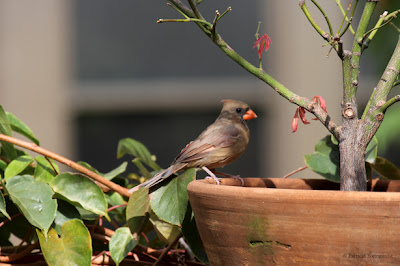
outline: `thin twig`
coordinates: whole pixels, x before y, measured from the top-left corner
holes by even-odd
[[[50,164],[53,169],[53,170],[57,176],[59,174],[57,170],[56,170],[54,165],[53,164],[47,156],[45,156],[45,158]]]
[[[171,248],[172,246],[176,244],[181,236],[181,234],[179,234],[177,238],[175,240],[168,244],[168,245],[161,254],[158,258],[153,264],[153,266],[155,266],[159,265],[159,264]]]
[[[10,219],[5,220],[1,222],[0,223],[0,228],[5,224],[22,215],[22,213],[18,213],[10,217]]]
[[[327,15],[320,5],[314,0],[311,0],[316,7],[317,7],[324,17],[328,25],[329,31],[332,36],[333,34],[333,32],[331,24],[329,19]]]
[[[25,249],[18,253],[13,254],[9,255],[0,256],[0,262],[10,262],[15,261],[22,258],[28,254],[33,250],[37,248],[39,248],[39,243],[38,241],[31,245],[30,245]]]
[[[204,24],[211,27],[212,25],[208,22],[204,20],[200,19],[192,18],[187,17],[189,18],[183,19],[161,19],[157,20],[157,23],[174,22],[195,22]]]
[[[353,35],[355,34],[353,28],[352,30],[351,25],[353,17],[358,1],[359,0],[356,0],[351,13],[350,19],[347,18],[347,16],[353,3],[353,2],[350,3],[347,9],[347,11],[343,18],[342,22],[339,28],[338,33],[339,37],[341,37],[346,33],[349,28],[351,28],[351,31]],[[347,22],[347,24],[343,31],[340,34],[340,31],[343,25],[344,21],[345,19]]]
[[[169,3],[166,4],[178,12],[186,18],[190,18],[188,16],[175,6]]]
[[[203,16],[201,15],[196,6],[193,2],[192,0],[188,0],[188,2],[195,15],[198,19],[200,19],[204,20]]]
[[[349,23],[351,23],[351,22],[347,16],[349,9],[350,5],[347,9],[347,12],[345,12],[343,7],[342,6],[340,2],[340,0],[335,0],[335,1],[343,15],[345,20]],[[349,27],[352,34],[354,35],[355,33],[354,29],[351,26]],[[357,0],[356,2],[353,9],[354,10],[357,4]]]
[[[292,175],[308,168],[307,164],[306,166],[301,167],[289,173],[282,177],[282,178],[286,178]]]
[[[300,6],[306,17],[314,28],[321,36],[325,40],[329,42],[331,42],[332,36],[331,34],[323,30],[316,22],[309,11],[306,5],[305,1],[301,1],[300,4]]]
[[[216,10],[215,18],[214,18],[211,30],[212,37],[214,42],[216,41],[216,29],[218,18],[221,16],[218,10]]]
[[[384,104],[380,107],[380,112],[385,112],[389,107],[395,103],[400,101],[400,95],[397,95],[395,96],[389,100]]]
[[[399,33],[400,33],[400,28],[396,26],[393,22],[388,23]]]
[[[111,181],[78,164],[73,161],[45,149],[33,143],[28,142],[24,141],[2,134],[0,134],[0,140],[2,140],[27,149],[43,155],[43,156],[48,157],[68,166],[82,173],[104,185],[113,190],[124,196],[128,197],[131,195],[126,188],[122,187]]]
[[[221,14],[217,19],[217,22],[219,20],[225,15],[229,12],[233,10],[232,9],[231,7],[228,7],[226,11]]]

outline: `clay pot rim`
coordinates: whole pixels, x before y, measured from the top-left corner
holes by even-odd
[[[223,178],[220,185],[216,185],[215,181],[210,179],[196,180],[188,184],[188,193],[194,192],[202,194],[216,194],[220,196],[243,198],[269,198],[280,199],[283,197],[287,198],[288,196],[293,200],[323,200],[346,201],[350,200],[354,201],[387,201],[400,202],[400,180],[387,180],[373,181],[373,186],[387,188],[388,191],[383,190],[379,191],[365,191],[361,192],[347,191],[342,191],[338,190],[339,184],[322,179],[305,179],[291,178],[287,179],[277,178],[244,178],[244,187],[239,180],[232,178]],[[328,190],[325,188],[322,190],[310,188],[317,183],[328,184],[338,188]],[[285,183],[294,187],[292,188],[284,188]],[[270,187],[265,184],[273,183],[276,187]],[[391,184],[395,184],[395,187],[390,187]]]

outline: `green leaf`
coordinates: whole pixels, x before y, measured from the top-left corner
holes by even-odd
[[[33,159],[28,155],[24,155],[17,158],[10,162],[10,163],[6,169],[4,174],[5,176],[6,181],[12,177],[17,175],[19,174],[29,166],[33,161]]]
[[[328,135],[317,143],[315,147],[315,152],[309,155],[305,155],[305,162],[310,169],[328,179],[334,182],[340,182],[340,160],[339,149],[337,145],[333,144],[330,135]]]
[[[54,191],[64,199],[70,202],[72,205],[81,207],[91,212],[104,216],[109,219],[107,212],[107,204],[104,193],[102,191],[96,184],[87,178],[79,174],[63,173],[56,176],[50,183],[50,185]]]
[[[158,237],[159,237],[161,241],[168,243],[172,242],[180,235],[181,231],[180,227],[176,225],[166,222],[160,219],[156,214],[152,213],[150,213],[150,221],[153,225]]]
[[[85,162],[79,161],[81,162],[77,162],[77,163],[94,172],[100,175],[109,180],[111,180],[119,175],[124,172],[125,172],[127,166],[127,162],[123,162],[121,165],[107,173],[104,174],[99,172],[99,171],[86,162]]]
[[[187,190],[187,186],[191,181],[195,179],[196,173],[195,169],[189,169],[177,177],[172,179],[167,185],[161,187],[150,194],[150,205],[152,209],[159,218],[169,223],[177,225],[181,225],[184,218],[187,206],[188,199]]]
[[[194,215],[193,214],[191,206],[189,201],[186,213],[182,226],[182,233],[186,241],[193,253],[196,257],[198,259],[203,263],[205,264],[209,264],[208,258],[199,233],[197,227]]]
[[[24,136],[29,139],[33,142],[38,145],[40,145],[38,140],[35,138],[33,133],[31,129],[24,123],[14,115],[8,112],[6,112],[8,119],[11,125],[11,129],[16,132]]]
[[[109,244],[109,248],[111,256],[115,263],[118,265],[138,243],[138,240],[135,240],[132,235],[128,227],[121,227],[116,230],[114,235],[111,238]]]
[[[81,220],[74,219],[64,223],[61,230],[62,232],[61,237],[58,237],[57,233],[52,227],[49,231],[47,238],[43,233],[36,229],[42,252],[47,264],[51,266],[66,265],[81,265],[79,266],[91,265],[92,246],[90,233]]]
[[[121,224],[126,222],[126,203],[123,197],[118,193],[114,191],[110,191],[105,194],[107,202],[109,207],[114,206],[120,206],[110,211],[109,210],[109,214],[118,224]]]
[[[53,226],[57,233],[60,235],[62,234],[62,226],[63,226],[65,222],[75,219],[81,219],[81,217],[78,211],[74,206],[67,202],[60,199],[58,201],[58,206],[57,211],[55,217]]]
[[[371,140],[366,150],[365,161],[371,164],[375,164],[374,163],[377,157],[378,147],[378,141],[375,135]]]
[[[374,164],[371,164],[374,170],[379,174],[384,177],[388,179],[392,179],[399,180],[400,178],[400,171],[393,163],[386,159],[385,158],[377,157]]]
[[[0,212],[10,220],[11,220],[11,219],[9,215],[6,210],[6,203],[3,195],[0,189]]]
[[[151,174],[147,169],[142,163],[140,159],[138,158],[136,158],[132,160],[132,164],[133,162],[139,170],[140,174],[148,179],[152,178],[152,175]]]
[[[149,210],[149,205],[150,201],[149,194],[149,190],[146,188],[141,188],[136,191],[132,193],[129,199],[126,211],[126,215],[127,223],[132,233],[140,233],[143,229],[148,220],[149,216],[148,212]]]
[[[334,145],[338,145],[339,143],[335,137],[334,135],[330,135],[331,137],[331,141]]]
[[[35,180],[40,181],[44,181],[42,182],[48,183],[59,173],[59,169],[58,166],[54,160],[50,159],[50,163],[45,157],[41,156],[36,156],[35,159],[37,163],[35,170],[34,177],[35,175]],[[55,169],[56,171],[53,170]]]
[[[98,220],[99,216],[99,215],[87,210],[83,209],[82,207],[76,206],[75,206],[78,211],[80,215],[83,220]],[[80,204],[75,204],[78,205]]]
[[[130,138],[126,138],[119,141],[117,151],[117,158],[120,158],[126,154],[132,155],[138,158],[143,162],[145,163],[154,170],[161,170],[161,168],[157,165],[153,159],[151,154],[147,148],[140,142],[136,140]]]
[[[96,169],[88,163],[87,162],[79,161],[76,163],[98,174],[101,175],[101,173]]]
[[[128,164],[127,162],[123,162],[121,165],[107,173],[103,174],[103,175],[106,179],[111,180],[115,177],[116,177],[121,174],[125,172]]]
[[[26,175],[22,176],[15,176],[9,179],[6,185],[6,188],[9,193],[11,199],[31,224],[42,230],[46,233],[54,219],[57,208],[57,201],[51,198],[54,194],[48,184],[41,182],[35,182],[32,176]]]
[[[106,198],[107,201],[109,205],[113,206],[118,205],[122,205],[126,203],[123,197],[118,192],[112,191],[110,191],[105,194]]]
[[[8,165],[7,164],[7,163],[2,160],[0,160],[0,168],[3,172],[5,170]]]
[[[6,114],[3,109],[1,105],[0,106],[0,133],[4,134],[5,135],[12,136],[12,132],[10,123]],[[4,141],[0,141],[2,148],[2,152],[4,152],[4,154],[8,159],[13,160],[17,157],[17,154],[13,144]]]

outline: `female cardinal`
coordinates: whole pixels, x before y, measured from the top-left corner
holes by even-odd
[[[201,168],[209,174],[214,179],[219,183],[218,179],[214,175],[215,168],[223,167],[237,159],[243,153],[249,142],[249,130],[245,121],[258,117],[250,108],[249,105],[243,102],[235,100],[222,100],[223,104],[222,110],[216,121],[204,130],[195,140],[190,142],[178,155],[172,163],[170,167],[158,173],[151,179],[135,187],[132,191],[142,187],[151,187],[161,182],[173,174],[180,170],[190,168]]]

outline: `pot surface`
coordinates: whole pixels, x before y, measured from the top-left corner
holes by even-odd
[[[340,185],[326,180],[306,179],[244,178],[245,183],[243,188],[239,180],[224,178],[218,187],[212,180],[200,180],[191,182],[188,186],[189,199],[195,215],[197,225],[211,265],[267,265],[271,264],[290,265],[294,264],[309,265],[400,265],[400,192],[400,181],[377,181],[369,185],[369,189],[382,192],[349,192],[337,191]]]

